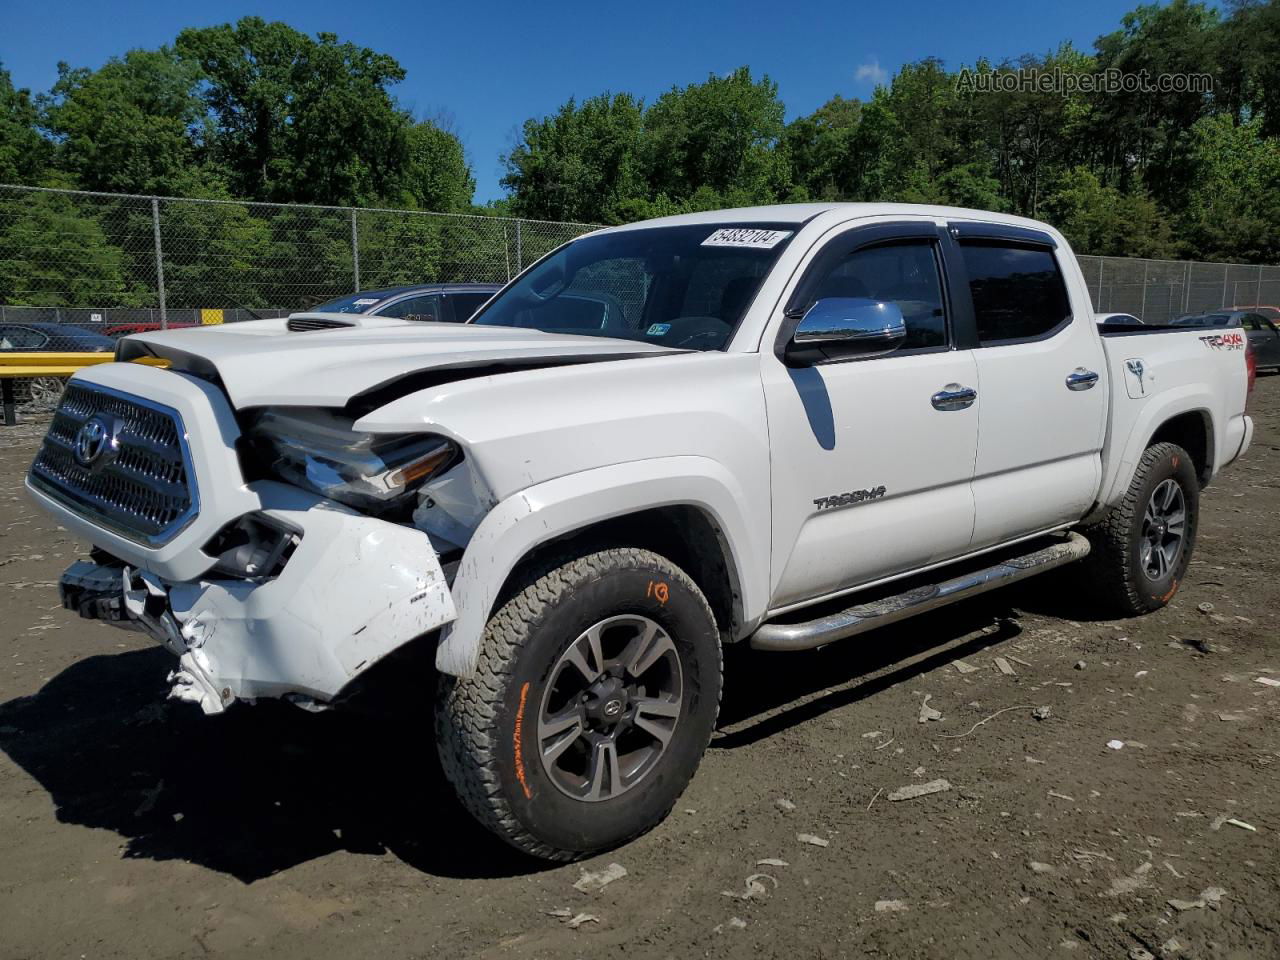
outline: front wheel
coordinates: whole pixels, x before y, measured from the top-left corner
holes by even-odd
[[[498,610],[485,629],[477,672],[470,678],[442,676],[437,704],[437,740],[444,770],[469,812],[512,845],[543,859],[568,860],[616,846],[650,829],[665,817],[692,777],[710,738],[718,710],[721,684],[721,650],[715,620],[703,594],[687,575],[667,559],[643,549],[610,549],[578,558],[532,578]]]
[[[1194,545],[1198,519],[1199,482],[1192,459],[1181,446],[1161,442],[1146,449],[1123,499],[1097,524],[1085,531],[1092,543],[1093,550],[1087,561],[1094,584],[1104,601],[1118,613],[1131,616],[1151,612],[1167,605],[1184,579]]]

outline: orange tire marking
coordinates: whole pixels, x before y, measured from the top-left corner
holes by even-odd
[[[648,584],[646,596],[656,598],[660,604],[664,605],[668,602],[669,596],[669,585],[665,582],[655,582],[651,580]]]
[[[1167,603],[1177,591],[1179,585],[1177,580],[1174,578],[1170,589],[1164,596],[1160,598],[1162,603]]]
[[[532,799],[532,792],[527,782],[525,768],[522,754],[523,732],[523,719],[527,701],[527,696],[530,684],[526,681],[521,689],[513,736],[515,766],[517,778],[527,799]]]

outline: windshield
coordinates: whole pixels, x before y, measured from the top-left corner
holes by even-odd
[[[588,236],[560,248],[499,294],[471,323],[520,327],[552,332],[635,340],[686,349],[723,350],[769,270],[794,233],[794,224],[714,224],[645,228]]]
[[[321,312],[361,314],[366,312],[385,298],[385,293],[377,291],[356,293],[337,298],[309,309],[309,312]]]

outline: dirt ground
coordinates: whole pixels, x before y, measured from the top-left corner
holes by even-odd
[[[1275,616],[1280,602],[1280,377],[1260,379],[1252,404],[1258,427],[1251,452],[1206,490],[1195,565],[1171,608],[1137,621],[1097,620],[1069,576],[1057,574],[817,652],[767,655],[731,650],[720,728],[693,783],[666,823],[635,843],[583,864],[552,867],[520,857],[473,824],[453,799],[436,763],[420,657],[393,664],[371,679],[358,711],[312,715],[282,704],[239,706],[218,719],[163,700],[171,657],[138,635],[78,620],[57,605],[55,580],[80,547],[35,510],[20,483],[38,440],[38,424],[0,430],[0,957],[484,957],[904,957],[1280,957],[1280,689],[1256,681],[1280,676]],[[573,889],[581,874],[619,863],[627,874],[592,895]],[[895,789],[943,778],[947,791],[894,802]],[[734,899],[758,872],[756,898]],[[557,911],[593,917],[573,928]],[[942,719],[920,721],[924,698]]]

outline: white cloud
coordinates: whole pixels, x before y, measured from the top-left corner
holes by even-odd
[[[889,77],[887,71],[879,65],[878,59],[874,58],[861,64],[855,69],[855,80],[859,82],[869,82],[874,86],[882,85],[888,82]]]

